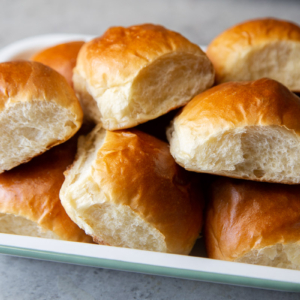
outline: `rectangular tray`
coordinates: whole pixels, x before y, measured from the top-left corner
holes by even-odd
[[[216,260],[200,257],[170,254],[139,250],[92,244],[79,243],[6,234],[0,234],[0,253],[23,257],[97,267],[128,271],[188,279],[253,287],[289,291],[300,292],[300,275],[299,271],[229,262]]]
[[[300,292],[300,273],[299,271],[229,262],[216,260],[205,258],[205,251],[202,239],[198,240],[190,256],[161,253],[115,247],[71,242],[30,237],[5,234],[0,234],[0,253],[23,257],[82,265],[143,273],[188,279],[253,287],[289,291]],[[33,54],[42,49],[63,42],[75,40],[89,40],[93,36],[72,34],[53,34],[34,37],[19,41],[0,49],[0,62],[18,59],[29,59]]]

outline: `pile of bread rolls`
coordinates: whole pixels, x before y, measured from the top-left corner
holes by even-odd
[[[170,153],[168,144],[146,133],[130,128],[161,116],[184,105],[199,93],[210,87],[215,79],[213,66],[203,51],[178,33],[168,30],[161,26],[147,24],[127,28],[117,27],[109,29],[104,35],[87,43],[78,41],[52,47],[34,55],[31,61],[8,62],[0,65],[0,89],[3,105],[1,128],[3,133],[0,148],[0,214],[0,231],[4,232],[77,241],[95,242],[101,244],[181,254],[188,254],[199,236],[203,223],[204,202],[199,177],[186,171],[177,164]],[[92,122],[95,128],[87,135]]]
[[[188,254],[199,236],[204,223],[204,235],[208,256],[212,258],[266,265],[300,269],[300,99],[294,92],[300,92],[300,27],[289,22],[273,19],[262,19],[245,22],[229,29],[212,41],[207,50],[207,55],[197,46],[179,34],[160,26],[148,24],[127,27],[112,27],[101,36],[86,43],[77,41],[52,47],[34,55],[30,61],[0,63],[1,116],[0,171],[0,232],[37,236],[172,253]]]

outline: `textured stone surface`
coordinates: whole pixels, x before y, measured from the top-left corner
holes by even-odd
[[[196,43],[204,45],[208,43],[219,33],[230,26],[247,19],[268,16],[273,16],[299,22],[300,2],[289,0],[284,1],[274,0],[197,0],[153,0],[149,1],[129,0],[112,0],[108,1],[98,0],[87,0],[83,1],[75,0],[44,1],[38,0],[0,0],[2,16],[0,20],[0,48],[12,42],[31,36],[50,33],[78,33],[98,35],[102,34],[107,27],[115,25],[128,25],[149,22],[162,24],[169,28],[180,32]],[[62,299],[66,300],[123,299],[204,299],[208,300],[229,299],[233,300],[238,299],[290,300],[300,298],[300,294],[270,291],[162,277],[93,268],[12,257],[0,255],[0,300],[35,300]]]
[[[299,299],[299,294],[255,289],[208,283],[132,273],[71,265],[4,256],[0,256],[0,299],[11,300],[51,300],[55,299],[72,300],[99,300],[133,299],[142,300],[146,299],[165,300],[197,300],[201,299],[210,300],[228,299],[233,300],[251,300],[255,299],[274,300],[290,300]]]

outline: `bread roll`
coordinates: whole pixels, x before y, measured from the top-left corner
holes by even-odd
[[[291,184],[300,184],[300,99],[281,84],[273,80],[267,79],[261,79],[253,82],[234,82],[221,84],[197,96],[183,108],[181,112],[174,120],[168,134],[172,155],[179,164],[188,170],[259,181],[277,182]]]
[[[76,152],[76,140],[72,140],[58,146],[35,158],[29,162],[4,173],[0,175],[0,233],[6,233],[15,234],[82,242],[92,242],[92,239],[88,236],[69,218],[61,204],[59,197],[59,192],[64,179],[63,173],[68,165],[72,163]]]
[[[216,71],[216,83],[221,83],[231,81],[237,81],[254,80],[267,77],[277,80],[293,91],[300,91],[300,27],[290,22],[268,18],[248,21],[228,29],[213,40],[208,47],[207,54],[214,66]]]
[[[270,266],[294,269],[300,269],[300,185],[291,186],[287,185],[254,182],[221,178],[212,185],[210,196],[210,200],[207,208],[205,224],[205,237],[207,253],[210,258]]]
[[[31,59],[38,62],[42,63],[52,68],[58,72],[66,78],[69,84],[73,87],[72,76],[73,78],[73,68],[75,67],[76,63],[77,56],[80,49],[84,43],[83,41],[74,41],[71,42],[60,44],[43,50],[35,54]]]
[[[71,219],[92,236],[95,242],[108,245],[164,252],[188,254],[192,248],[201,230],[203,201],[202,196],[190,180],[191,175],[178,166],[170,154],[167,144],[149,135],[135,130],[110,132],[103,129],[98,125],[86,138],[82,137],[79,141],[77,159],[71,168],[65,172],[66,178],[60,193],[61,200],[64,207]]]
[[[214,80],[214,71],[211,63],[201,49],[176,32],[168,30],[161,26],[146,24],[126,28],[120,27],[114,27],[107,30],[104,35],[85,44],[80,50],[73,78],[74,85],[86,115],[97,123],[102,122],[104,128],[110,130],[129,128],[158,117],[173,109],[184,105],[195,95],[211,86]]]
[[[83,116],[82,110],[80,104],[73,91],[66,81],[64,77],[48,67],[36,62],[17,61],[15,62],[0,63],[0,129],[1,133],[0,146],[0,173],[1,173],[29,160],[33,157],[42,153],[52,147],[65,141],[75,134],[81,125]]]

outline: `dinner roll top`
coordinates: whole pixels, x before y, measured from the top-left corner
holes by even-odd
[[[1,133],[0,146],[0,173],[10,169],[24,162],[54,146],[65,141],[75,134],[80,127],[82,122],[83,114],[79,102],[72,89],[68,84],[63,76],[45,65],[35,62],[18,61],[14,62],[0,63],[0,129]]]
[[[216,82],[221,83],[231,81],[256,80],[260,78],[267,77],[274,79],[282,83],[293,91],[300,91],[300,27],[290,22],[268,18],[266,19],[251,20],[235,26],[227,30],[214,39],[208,47],[207,54],[214,66],[216,71]]]
[[[92,242],[92,239],[88,236],[69,218],[60,202],[59,196],[59,192],[64,179],[63,173],[68,165],[72,163],[76,152],[76,140],[73,139],[50,150],[27,163],[17,167],[0,175],[0,232],[14,234],[66,240],[70,241],[87,242]]]
[[[205,236],[207,252],[210,258],[233,261],[295,269],[300,269],[300,185],[292,186],[278,184],[262,183],[233,179],[222,178],[216,181],[211,187],[210,200],[207,208],[205,224]]]
[[[110,132],[103,129],[98,125],[92,133],[80,139],[77,159],[71,168],[65,173],[66,179],[60,192],[62,203],[72,220],[85,230],[97,243],[117,246],[156,251],[187,254],[192,248],[201,230],[203,201],[202,196],[189,174],[177,165],[169,152],[167,144],[149,135],[135,130]]]
[[[181,112],[174,120],[168,134],[172,155],[179,164],[188,170],[222,175],[253,180],[295,184],[300,183],[300,118],[300,99],[281,84],[273,80],[267,79],[262,79],[252,82],[234,82],[221,84],[197,96],[183,108]]]
[[[161,26],[148,24],[126,27],[114,27],[107,30],[104,35],[85,44],[79,53],[73,79],[75,88],[87,116],[97,122],[102,122],[104,128],[111,130],[129,128],[158,117],[173,109],[186,104],[193,96],[211,86],[214,80],[214,71],[211,63],[201,49],[196,45],[190,42],[178,33],[168,30]]]
[[[74,41],[72,42],[64,43],[47,48],[35,54],[31,59],[31,60],[39,62],[52,68],[58,72],[66,78],[69,84],[73,87],[72,76],[73,78],[73,68],[75,67],[76,63],[77,56],[80,49],[84,43],[83,41]]]

